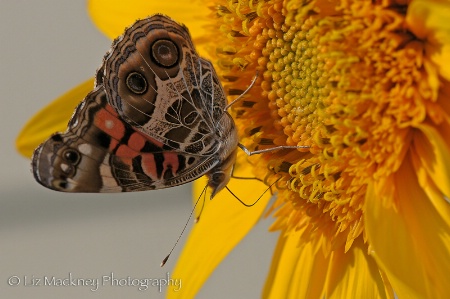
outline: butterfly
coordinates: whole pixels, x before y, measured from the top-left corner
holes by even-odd
[[[284,149],[310,148],[306,146],[280,146],[250,152],[244,145],[239,143],[237,131],[233,119],[227,110],[237,99],[227,105],[226,95],[211,62],[199,56],[195,49],[188,29],[165,15],[157,14],[144,19],[138,20],[113,42],[111,49],[105,55],[102,64],[96,73],[96,80],[94,88],[77,107],[69,122],[66,132],[54,134],[35,149],[32,160],[34,178],[42,185],[53,190],[67,192],[127,192],[151,190],[172,187],[193,181],[202,176],[207,176],[212,198],[228,184],[232,175],[238,148],[250,155]]]
[[[206,174],[208,180],[208,186],[212,188],[211,198],[225,187],[230,180],[239,142],[235,125],[231,116],[226,110],[227,104],[225,92],[211,63],[197,54],[187,28],[166,16],[159,14],[137,21],[113,42],[111,49],[105,55],[101,67],[97,70],[95,87],[76,108],[64,133],[55,133],[35,149],[32,160],[33,177],[42,185],[53,190],[68,192],[127,192],[160,189],[180,185],[194,180]]]

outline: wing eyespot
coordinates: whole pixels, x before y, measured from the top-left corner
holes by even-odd
[[[151,55],[154,60],[160,65],[167,68],[171,67],[178,63],[179,59],[179,53],[178,49],[176,45],[173,41],[165,39],[161,39],[154,42],[151,48]]]
[[[137,72],[132,72],[127,76],[126,81],[126,85],[127,87],[132,93],[137,94],[144,94],[147,90],[148,86],[146,78],[141,74]]]
[[[77,165],[80,161],[81,158],[79,153],[76,150],[72,149],[66,149],[63,153],[63,159],[67,162],[72,165]]]
[[[54,180],[52,184],[53,184],[54,189],[59,190],[64,190],[68,188],[68,182],[64,180]]]

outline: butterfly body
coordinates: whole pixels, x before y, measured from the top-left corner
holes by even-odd
[[[123,192],[159,189],[180,185],[194,180],[204,175],[208,175],[208,184],[213,190],[212,197],[228,183],[236,157],[238,138],[233,118],[225,111],[226,96],[212,65],[196,53],[187,28],[162,15],[156,15],[138,21],[125,31],[124,35],[115,40],[110,51],[106,54],[102,65],[96,73],[96,86],[76,108],[65,133],[56,133],[35,150],[32,164],[34,176],[39,183],[51,189],[68,192]]]

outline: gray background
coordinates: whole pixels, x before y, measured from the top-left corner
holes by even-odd
[[[160,269],[159,262],[168,252],[179,234],[191,210],[190,185],[163,190],[129,194],[95,195],[66,194],[50,191],[38,185],[31,176],[29,161],[19,156],[14,147],[15,138],[26,121],[51,100],[93,75],[111,42],[95,29],[87,16],[84,0],[43,0],[39,1],[17,0],[0,0],[0,83],[1,91],[0,128],[1,132],[0,181],[0,294],[6,298],[163,298],[154,287],[140,293],[135,287],[104,287],[93,293],[86,287],[9,287],[6,280],[12,275],[34,277],[50,276],[67,277],[69,272],[80,278],[99,277],[114,272],[117,277],[152,278],[164,278],[167,271],[171,271],[188,233],[182,238],[182,242],[164,269]],[[219,267],[199,294],[198,298],[259,298],[268,269],[277,234],[266,233],[271,219],[261,222]]]

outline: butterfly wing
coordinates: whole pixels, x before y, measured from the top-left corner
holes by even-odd
[[[104,73],[103,81],[109,102],[123,119],[137,130],[164,144],[168,148],[188,154],[208,156],[214,155],[219,149],[221,140],[217,135],[217,122],[224,113],[226,99],[224,91],[210,62],[198,56],[193,45],[187,28],[162,15],[155,15],[146,19],[138,21],[125,31],[125,34],[114,42],[111,50],[105,57],[104,63],[101,69]]]
[[[108,104],[104,88],[101,85],[85,98],[76,109],[65,133],[57,133],[52,136],[35,150],[32,165],[34,176],[39,183],[51,189],[68,192],[118,192],[139,191],[157,189],[178,185],[194,180],[214,166],[215,162],[209,157],[192,154],[180,153],[169,148],[159,141],[151,138],[142,133],[123,121],[112,107]]]
[[[96,76],[96,88],[77,108],[65,133],[56,133],[35,150],[32,166],[36,180],[48,188],[70,192],[120,192],[158,189],[178,185],[192,181],[216,168],[221,174],[224,162],[228,167],[233,163],[234,151],[237,144],[237,137],[231,117],[225,113],[226,99],[223,89],[210,62],[199,57],[193,45],[187,28],[162,15],[155,15],[146,19],[138,21],[125,31],[124,35],[115,40]]]

